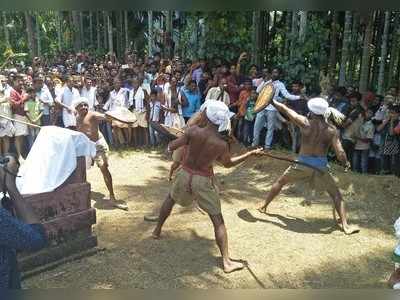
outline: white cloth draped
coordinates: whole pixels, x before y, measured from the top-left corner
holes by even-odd
[[[24,164],[20,168],[16,182],[19,192],[23,195],[28,195],[49,192],[54,190],[65,182],[75,169],[77,165],[77,156],[87,156],[94,157],[96,154],[96,147],[94,142],[90,141],[88,137],[82,133],[54,126],[43,126],[29,153]]]

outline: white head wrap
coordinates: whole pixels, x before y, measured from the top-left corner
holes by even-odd
[[[72,105],[75,110],[79,105],[84,103],[88,105],[89,105],[89,103],[88,99],[84,97],[79,97],[81,98],[77,98],[73,101]]]
[[[322,98],[316,97],[318,98],[313,98],[308,101],[307,104],[309,110],[314,114],[324,116],[327,121],[331,116],[337,125],[339,125],[344,121],[345,117],[341,112],[334,108],[329,106],[328,102],[323,98]]]
[[[206,109],[206,114],[208,119],[214,124],[218,126],[218,130],[219,132],[230,131],[231,127],[231,122],[230,120],[234,113],[230,112],[228,106],[224,103],[222,101],[214,100],[208,100],[200,107],[200,111],[202,112]]]

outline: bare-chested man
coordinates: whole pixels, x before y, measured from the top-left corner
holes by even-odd
[[[268,205],[280,192],[284,185],[300,181],[309,181],[315,186],[321,187],[325,189],[333,200],[335,208],[339,215],[340,219],[336,220],[335,213],[334,214],[335,221],[343,230],[345,234],[350,234],[360,231],[356,226],[349,226],[347,223],[346,214],[342,196],[334,180],[327,170],[327,153],[330,147],[332,146],[339,161],[348,167],[350,164],[342,147],[337,129],[326,121],[325,116],[329,109],[328,103],[322,98],[314,98],[308,101],[308,106],[310,113],[308,118],[297,113],[283,104],[273,101],[273,105],[299,127],[301,132],[301,146],[298,161],[308,164],[322,171],[320,172],[298,164],[291,165],[278,180],[273,185],[264,203],[259,209],[260,212],[265,213]]]
[[[259,149],[250,151],[242,155],[232,158],[230,153],[228,144],[220,133],[230,129],[230,120],[231,114],[227,106],[222,102],[214,100],[208,100],[201,108],[203,116],[207,121],[207,125],[202,128],[196,125],[191,126],[187,128],[184,135],[169,144],[168,149],[172,151],[182,146],[186,146],[186,148],[181,168],[174,179],[171,189],[161,208],[158,223],[152,234],[154,238],[159,239],[161,232],[164,223],[170,214],[175,202],[182,206],[189,206],[195,199],[200,208],[209,214],[214,227],[216,241],[222,255],[224,271],[228,273],[243,268],[243,264],[230,259],[228,249],[228,243],[227,234],[221,210],[221,205],[218,193],[213,184],[213,162],[218,161],[224,166],[228,168],[236,165],[244,161],[252,155],[261,154],[263,150]]]
[[[116,200],[113,189],[112,177],[108,168],[108,160],[107,153],[109,150],[107,143],[99,130],[99,123],[102,121],[112,121],[106,115],[98,112],[89,111],[89,104],[87,98],[82,97],[74,101],[73,105],[77,115],[77,130],[83,133],[92,141],[96,143],[96,155],[94,160],[101,171],[110,196],[110,200],[114,206],[120,209],[129,210],[126,204]]]

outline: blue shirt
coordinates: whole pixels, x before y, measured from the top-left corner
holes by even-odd
[[[187,106],[183,107],[182,108],[182,113],[183,117],[188,118],[190,118],[194,113],[200,109],[201,103],[201,96],[199,92],[197,91],[194,93],[190,91],[187,89],[182,89],[182,94],[184,94],[187,100],[188,104]]]
[[[4,208],[0,208],[0,290],[7,289],[18,289],[21,287],[20,282],[20,276],[17,267],[17,262],[16,251],[33,251],[41,249],[47,245],[47,239],[44,228],[41,224],[26,224],[14,217]]]

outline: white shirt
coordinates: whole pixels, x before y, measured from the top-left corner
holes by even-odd
[[[57,101],[60,102],[69,107],[71,107],[73,102],[75,99],[79,99],[80,97],[79,91],[75,88],[70,89],[67,85],[65,85],[60,92],[56,97]],[[76,119],[74,114],[70,113],[67,109],[63,108],[62,116],[63,118],[63,122],[65,127],[76,126]]]
[[[50,111],[50,106],[52,106],[54,102],[53,97],[50,92],[47,86],[44,85],[40,91],[36,93],[37,98],[43,103],[43,114],[45,115],[49,115]]]
[[[161,103],[158,101],[154,102],[150,102],[150,121],[157,122],[161,121],[160,120],[160,117]]]
[[[132,89],[129,93],[129,101],[128,99],[129,106],[135,105],[134,106],[135,108],[133,109],[137,112],[145,112],[146,110],[145,104],[144,103],[144,99],[145,97],[144,90],[140,87],[139,86],[137,90]]]
[[[95,110],[95,106],[98,105],[97,96],[96,97],[97,92],[97,88],[92,86],[88,89],[85,85],[80,92],[81,97],[85,97],[88,100],[89,104],[89,109],[90,111],[94,111]]]
[[[120,88],[118,92],[114,91],[116,90],[111,91],[108,99],[106,103],[104,104],[103,109],[107,111],[111,111],[115,110],[119,107],[123,107],[127,108],[129,107],[128,102],[128,94],[129,90],[125,88]]]
[[[79,91],[75,88],[74,87],[71,89],[67,86],[65,85],[60,92],[56,97],[57,100],[65,105],[69,107],[71,107],[74,100],[80,98],[80,96]]]
[[[204,100],[217,100],[222,101],[227,105],[231,104],[230,103],[230,98],[229,94],[225,91],[224,91],[222,96],[221,92],[222,93],[220,88],[218,87],[213,87],[211,88],[210,88],[206,96],[206,99]]]
[[[285,86],[281,81],[277,80],[274,81],[270,80],[269,81],[265,81],[260,84],[257,88],[258,95],[267,84],[272,83],[275,89],[275,93],[273,99],[274,100],[281,102],[283,99],[287,99],[293,101],[299,100],[301,97],[297,95],[293,95],[288,92]],[[265,110],[272,111],[276,111],[276,108],[271,104],[269,104],[265,109]],[[282,95],[283,97],[279,96]]]

